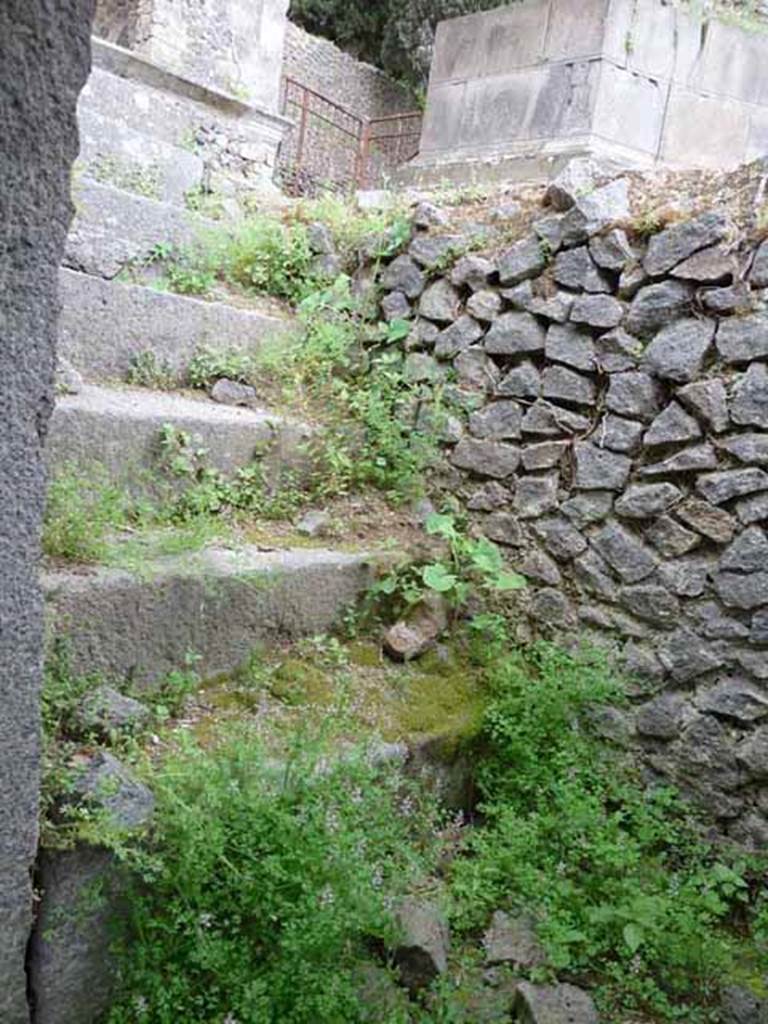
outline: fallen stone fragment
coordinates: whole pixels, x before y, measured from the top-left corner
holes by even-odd
[[[547,986],[536,986],[523,981],[519,986],[513,1012],[520,1024],[599,1024],[599,1018],[592,999],[586,992],[570,984]]]
[[[63,395],[76,395],[81,393],[84,383],[82,376],[65,358],[58,357],[56,366],[55,377],[55,388],[56,394]]]
[[[434,904],[410,898],[402,901],[394,914],[402,937],[393,950],[394,959],[403,985],[413,994],[427,987],[439,976],[446,973],[450,938],[447,922],[438,907]]]
[[[75,712],[75,720],[80,729],[86,732],[95,732],[102,737],[108,737],[113,733],[140,729],[147,725],[151,717],[151,713],[148,707],[140,702],[121,693],[112,687],[103,684],[89,693],[82,699]]]
[[[508,964],[523,969],[539,966],[546,962],[546,955],[536,936],[534,920],[526,916],[514,917],[498,909],[492,916],[490,925],[483,938],[486,964],[490,966],[502,964]]]
[[[419,658],[434,646],[438,638],[447,626],[447,617],[444,603],[439,595],[429,594],[412,613],[407,621],[401,620],[386,631],[383,641],[384,652],[395,661],[406,662]]]
[[[233,406],[249,406],[256,400],[256,390],[252,386],[225,378],[220,378],[213,386],[209,396],[218,403]]]
[[[330,523],[330,517],[329,513],[323,510],[310,510],[302,516],[296,525],[297,532],[305,536],[312,537],[323,535]]]
[[[653,236],[650,240],[644,261],[644,268],[649,275],[658,276],[670,270],[698,251],[721,241],[725,238],[728,230],[728,222],[725,216],[718,212],[709,212],[691,220],[674,224]]]
[[[119,829],[136,829],[147,823],[153,815],[155,803],[154,797],[149,789],[135,779],[125,765],[108,752],[100,751],[86,759],[73,784],[73,791],[80,798],[96,805],[105,812],[113,826]]]
[[[711,347],[715,333],[715,323],[711,321],[695,318],[684,318],[673,323],[658,332],[645,351],[641,366],[660,378],[678,383],[689,383],[701,373],[705,358]]]
[[[676,402],[671,402],[653,421],[643,438],[644,445],[649,447],[696,440],[702,436],[702,430],[697,420],[684,411],[682,407]]]

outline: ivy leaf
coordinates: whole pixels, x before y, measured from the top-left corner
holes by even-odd
[[[623,928],[623,937],[626,944],[632,954],[636,953],[644,941],[643,930],[638,924],[630,922]]]
[[[436,513],[432,513],[427,518],[425,524],[426,532],[432,535],[439,535],[447,539],[454,539],[456,535],[454,516]]]
[[[484,538],[477,541],[474,545],[471,554],[471,559],[474,566],[481,572],[488,575],[498,574],[502,568],[503,562],[501,553],[496,545]]]
[[[412,325],[410,322],[403,319],[394,319],[388,324],[387,331],[387,335],[386,339],[388,343],[392,343],[400,341],[407,337],[410,332]]]
[[[456,576],[447,570],[445,566],[435,563],[424,568],[422,572],[422,578],[425,585],[430,589],[440,593],[446,593],[454,589],[458,581]]]
[[[523,589],[527,586],[527,581],[525,577],[516,573],[500,573],[493,581],[494,588],[501,591],[511,591]]]

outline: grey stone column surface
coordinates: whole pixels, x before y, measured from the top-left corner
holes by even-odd
[[[25,958],[32,913],[32,873],[36,849],[40,762],[39,692],[41,679],[43,624],[38,575],[40,532],[45,487],[42,452],[52,404],[56,317],[58,313],[57,272],[72,211],[68,177],[77,152],[76,100],[89,72],[93,0],[1,0],[0,5],[0,1020],[5,1024],[26,1024],[29,1019],[26,985]]]

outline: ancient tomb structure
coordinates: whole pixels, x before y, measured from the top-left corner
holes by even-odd
[[[523,0],[510,6],[446,21],[438,26],[419,157],[405,170],[401,180],[411,182],[521,179],[554,174],[570,156],[590,154],[619,166],[650,166],[657,162],[688,166],[733,167],[763,154],[768,136],[768,89],[762,69],[768,56],[768,37],[757,23],[726,22],[659,0]]]

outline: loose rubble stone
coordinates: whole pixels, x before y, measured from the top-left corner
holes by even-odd
[[[540,239],[536,237],[529,237],[518,242],[500,256],[498,260],[498,270],[500,282],[504,286],[512,286],[524,280],[536,277],[543,271],[546,265],[546,254]]]
[[[638,484],[630,486],[617,500],[614,507],[617,514],[625,518],[641,519],[650,518],[665,512],[678,502],[684,496],[679,488],[670,483],[662,483],[646,485]]]
[[[623,652],[623,661],[626,674],[632,679],[658,685],[661,681],[665,673],[664,668],[653,650],[647,647],[631,641],[625,645]],[[647,692],[647,688],[640,691]]]
[[[710,288],[703,291],[699,297],[705,309],[718,315],[745,314],[753,310],[754,304],[748,283],[739,281],[727,287]]]
[[[698,251],[722,241],[728,232],[728,221],[722,213],[710,212],[693,219],[674,224],[655,235],[650,239],[644,262],[644,268],[649,275],[658,276],[668,271]]]
[[[739,986],[731,985],[724,988],[721,994],[721,1024],[766,1024],[768,1018],[762,1014],[763,1003],[754,994]]]
[[[714,469],[718,464],[715,448],[708,444],[703,444],[687,448],[663,461],[647,466],[641,470],[641,475],[645,477],[651,477],[676,473],[699,472]]]
[[[562,223],[563,218],[561,214],[552,214],[534,221],[531,226],[534,232],[541,241],[545,243],[550,254],[554,254],[562,247],[562,236],[563,232]]]
[[[76,395],[81,393],[84,385],[82,375],[65,359],[58,357],[56,366],[55,377],[55,388],[56,394],[65,395]]]
[[[613,414],[607,414],[602,420],[594,436],[598,446],[607,448],[613,451],[630,454],[635,452],[639,449],[643,431],[642,424],[632,420],[622,418]]]
[[[738,518],[744,525],[748,525],[768,519],[768,493],[761,493],[739,501],[735,503],[734,510]]]
[[[459,310],[460,300],[458,291],[444,278],[440,278],[427,287],[420,298],[419,307],[419,314],[429,320],[440,322],[451,322],[457,319]]]
[[[545,193],[544,202],[548,204],[554,209],[560,211],[565,211],[571,208],[579,196],[591,192],[595,186],[595,181],[599,171],[596,165],[590,158],[579,158],[570,159],[566,165],[549,184]]]
[[[704,501],[691,497],[684,501],[675,508],[676,516],[698,533],[716,543],[723,544],[729,543],[733,536],[736,524],[732,516],[723,510],[716,508]]]
[[[567,321],[574,301],[573,296],[558,291],[557,294],[548,298],[534,296],[526,306],[527,311],[537,316],[562,324]]]
[[[522,462],[525,469],[531,471],[555,468],[559,463],[570,446],[568,441],[546,441],[524,446],[522,454]]]
[[[528,579],[543,583],[550,586],[558,586],[562,581],[562,576],[555,561],[543,552],[537,549],[528,551],[525,557],[519,566],[519,572]]]
[[[584,324],[597,329],[610,329],[618,326],[624,315],[624,307],[621,302],[608,295],[585,295],[577,297],[573,304],[570,317],[572,322]]]
[[[557,506],[559,475],[555,473],[542,476],[524,477],[518,480],[514,500],[514,510],[520,518],[535,518],[554,510]]]
[[[659,568],[659,576],[662,581],[672,592],[682,597],[697,597],[702,595],[706,588],[709,579],[714,569],[713,563],[709,557],[688,556],[665,561]]]
[[[627,333],[622,327],[601,335],[596,339],[595,344],[597,365],[606,373],[618,373],[635,369],[642,350],[642,344],[637,338]]]
[[[639,289],[632,301],[624,323],[625,328],[631,333],[641,338],[649,337],[673,321],[683,316],[688,312],[693,296],[692,285],[679,281],[669,280],[660,283],[647,285]]]
[[[685,683],[698,678],[722,665],[724,658],[719,652],[688,628],[684,627],[669,635],[658,648],[659,659],[675,681]]]
[[[593,380],[565,367],[559,366],[548,366],[542,373],[542,394],[544,398],[558,400],[580,405],[593,406],[597,396],[597,386]]]
[[[589,548],[574,561],[573,570],[575,579],[578,584],[589,592],[606,601],[614,602],[618,600],[618,588],[611,576],[608,566],[593,548]]]
[[[754,614],[751,621],[751,628],[748,635],[752,644],[759,646],[768,646],[768,610],[761,610]]]
[[[758,468],[737,469],[704,474],[697,479],[696,488],[704,498],[713,504],[718,505],[738,497],[760,491],[768,490],[768,474]]]
[[[546,955],[536,937],[534,920],[527,917],[514,917],[502,911],[496,911],[492,917],[490,925],[483,938],[486,965],[510,964],[520,968],[527,969],[542,965],[546,960]]]
[[[574,450],[576,465],[575,488],[585,490],[608,490],[621,491],[627,482],[632,464],[628,457],[599,447],[589,442],[582,442],[575,445]]]
[[[458,355],[454,360],[453,365],[457,383],[460,388],[466,388],[489,394],[495,391],[499,382],[501,375],[495,364],[482,347],[478,346],[473,346]]]
[[[635,263],[627,266],[621,273],[618,286],[618,297],[624,300],[632,300],[639,290],[649,282],[649,278],[645,271],[640,263]]]
[[[546,436],[561,436],[565,434],[580,434],[586,432],[590,426],[590,422],[586,417],[542,400],[538,400],[532,404],[524,416],[522,426],[523,433],[536,434]]]
[[[433,357],[425,353],[419,352],[408,353],[403,365],[403,376],[409,383],[433,382],[439,380],[443,374],[443,369]]]
[[[469,424],[470,433],[475,437],[495,440],[518,439],[521,435],[521,426],[523,411],[519,404],[510,400],[502,400],[493,403],[470,415]]]
[[[537,986],[523,981],[518,988],[514,1011],[520,1024],[599,1024],[599,1018],[592,999],[586,992],[570,984],[547,986]]]
[[[311,510],[302,516],[296,525],[297,532],[305,536],[312,537],[320,536],[326,530],[330,523],[330,517],[329,513],[323,510]]]
[[[147,823],[154,812],[154,796],[147,787],[135,779],[125,765],[108,752],[100,751],[89,757],[80,774],[76,777],[73,788],[76,795],[97,805],[105,812],[114,826],[121,829],[135,829]]]
[[[394,959],[403,985],[414,994],[431,984],[439,976],[446,973],[450,938],[448,925],[438,907],[433,904],[412,899],[402,900],[396,911],[395,918],[402,937],[393,950]]]
[[[534,594],[528,609],[529,615],[535,620],[551,627],[568,627],[573,626],[575,622],[571,607],[566,597],[559,588],[543,588]]]
[[[708,802],[710,812],[715,816],[725,818],[735,816],[723,791],[736,788],[740,781],[740,775],[731,740],[726,727],[713,716],[705,715],[693,715],[686,725],[676,752],[677,773],[683,781]],[[716,805],[712,799],[715,793],[718,799]],[[739,814],[740,808],[734,813]]]
[[[485,338],[485,349],[489,354],[513,355],[543,352],[545,346],[546,330],[531,314],[523,312],[511,312],[500,315],[493,323]]]
[[[642,367],[659,377],[677,383],[689,383],[701,373],[705,357],[711,348],[715,332],[715,322],[694,318],[686,318],[677,321],[661,329],[645,351],[642,361]]]
[[[587,526],[605,519],[610,513],[613,507],[614,495],[611,491],[592,491],[576,494],[562,505],[562,511],[574,524],[578,529],[583,529]]]
[[[483,524],[483,532],[487,538],[505,546],[520,547],[523,542],[522,530],[516,516],[507,512],[498,511],[493,513],[486,518]]]
[[[728,572],[718,572],[714,578],[714,587],[722,601],[729,607],[750,611],[768,603],[768,571],[760,571],[744,575],[740,573]]]
[[[502,298],[511,305],[514,309],[528,311],[530,305],[534,298],[531,280],[527,280],[511,288],[503,288],[501,291]]]
[[[390,321],[402,319],[409,319],[412,315],[412,309],[405,295],[399,291],[394,291],[385,295],[381,302],[382,313],[386,321]]]
[[[489,290],[481,290],[474,293],[467,302],[467,312],[478,320],[488,323],[493,321],[501,313],[502,303],[500,295],[496,292]]]
[[[459,252],[466,247],[466,240],[460,235],[445,235],[419,234],[412,240],[408,253],[416,263],[427,269],[434,269],[448,259],[453,254]]]
[[[685,702],[683,698],[676,694],[664,694],[640,706],[636,713],[636,726],[638,733],[644,736],[666,741],[672,740],[679,735],[683,725],[684,718]]]
[[[446,213],[433,203],[426,201],[420,201],[416,206],[412,215],[412,220],[413,224],[416,228],[425,229],[432,227],[441,227],[448,223],[448,217]]]
[[[751,283],[754,288],[763,288],[768,287],[768,244],[764,240],[758,248],[755,253],[750,272],[749,277]]]
[[[637,583],[649,576],[656,568],[657,563],[654,554],[632,533],[618,523],[609,522],[596,533],[592,542],[600,555],[620,577],[626,583]]]
[[[567,246],[577,244],[590,238],[616,222],[628,219],[630,215],[628,184],[627,179],[619,178],[603,186],[577,196],[574,203],[564,216],[562,224],[563,244]]]
[[[723,438],[719,445],[722,449],[733,455],[743,463],[764,466],[768,465],[768,434],[746,433]]]
[[[256,400],[256,390],[252,386],[225,378],[220,378],[213,386],[210,393],[211,398],[218,403],[233,406],[248,406]]]
[[[750,316],[737,317],[722,321],[717,331],[716,345],[721,359],[727,364],[743,364],[768,355],[768,315],[764,313],[757,313]]]
[[[738,269],[734,257],[730,255],[720,246],[712,246],[695,254],[676,266],[671,272],[673,277],[694,281],[701,284],[727,284],[732,281]]]
[[[628,611],[639,618],[663,629],[673,628],[678,623],[680,612],[680,604],[678,599],[660,586],[643,584],[634,586],[621,588],[619,592],[619,600],[622,606]]]
[[[424,631],[416,624],[400,621],[391,626],[385,634],[383,644],[385,653],[394,660],[400,662],[408,662],[419,658],[434,646],[436,636],[432,634],[430,630]]]
[[[677,391],[676,397],[694,414],[704,420],[705,425],[717,434],[726,430],[729,424],[729,417],[727,401],[727,395],[724,383],[721,379],[712,379],[689,384]]]
[[[406,255],[399,255],[383,271],[381,277],[381,284],[384,289],[390,291],[401,291],[408,299],[417,299],[424,290],[426,281],[425,276],[413,259]]]
[[[434,353],[437,358],[444,359],[452,359],[461,352],[468,348],[482,337],[484,332],[482,326],[470,316],[462,315],[438,334],[434,347]]]
[[[524,361],[512,370],[503,378],[498,387],[497,392],[498,396],[504,396],[524,398],[536,398],[540,395],[541,387],[541,379],[538,370],[529,361]]]
[[[560,516],[552,516],[539,519],[533,525],[533,529],[551,555],[559,561],[567,561],[581,554],[587,548],[587,542],[568,520]]]
[[[743,531],[729,546],[723,553],[720,559],[719,566],[721,570],[728,571],[753,572],[768,567],[768,538],[763,528],[752,526]]]
[[[737,750],[737,756],[739,763],[743,765],[751,777],[759,780],[768,778],[768,726],[763,726],[754,731],[748,739],[741,743]]]
[[[611,375],[605,403],[609,410],[623,416],[650,421],[660,412],[662,401],[662,394],[660,386],[650,375],[636,370]]]
[[[468,500],[467,506],[470,511],[483,511],[490,512],[506,507],[512,499],[512,491],[496,481],[491,481],[474,491]]]
[[[95,732],[104,738],[115,732],[128,731],[142,728],[148,724],[152,714],[146,705],[121,693],[112,687],[103,684],[86,695],[81,701],[75,713],[75,720],[80,729],[86,732]]]
[[[671,516],[661,515],[645,529],[645,537],[659,552],[667,558],[673,558],[688,553],[700,544],[702,540],[701,536],[687,529],[675,521]]]
[[[451,457],[452,464],[458,468],[470,471],[479,475],[500,479],[505,479],[511,476],[519,466],[521,456],[519,447],[501,442],[466,438],[459,442]]]
[[[743,677],[728,677],[711,687],[699,692],[696,697],[696,704],[701,711],[736,721],[741,724],[751,724],[768,716],[768,696]]]
[[[594,263],[586,246],[559,252],[553,263],[552,270],[552,276],[557,283],[573,290],[583,290],[594,293],[607,292],[611,291],[610,282]]]
[[[644,445],[650,447],[699,439],[702,435],[702,430],[697,420],[691,416],[676,402],[671,402],[653,421],[643,438]]]
[[[752,363],[747,371],[735,384],[730,409],[731,420],[736,424],[744,426],[757,426],[768,430],[768,370],[764,364],[758,363]]]
[[[703,635],[715,639],[735,640],[743,638],[749,635],[749,631],[743,624],[733,617],[726,616],[720,606],[715,601],[705,601],[695,607],[694,611],[697,622],[701,625]]]
[[[594,343],[590,335],[571,325],[552,324],[546,333],[545,354],[547,359],[562,363],[580,370],[590,371],[596,368]]]
[[[592,258],[599,267],[615,272],[621,272],[627,264],[635,259],[635,254],[629,243],[626,233],[620,229],[613,229],[605,234],[595,236],[590,240],[589,249]]]
[[[467,287],[473,291],[477,291],[485,289],[496,268],[492,261],[483,257],[472,254],[467,254],[458,260],[451,272],[450,279],[452,285],[458,288]]]
[[[328,226],[320,222],[315,222],[308,225],[307,230],[307,240],[311,252],[315,254],[333,254],[335,251],[335,247],[332,234]]]

